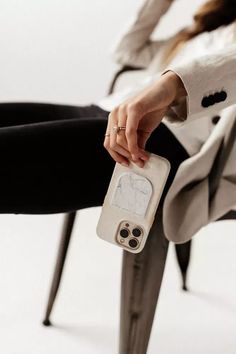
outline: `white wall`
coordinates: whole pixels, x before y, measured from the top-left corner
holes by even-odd
[[[116,66],[111,60],[109,50],[114,40],[142,1],[126,0],[67,0],[33,0],[1,0],[0,23],[0,101],[46,101],[79,104],[89,103],[103,96],[106,92],[110,80]],[[170,12],[162,22],[158,34],[164,35],[182,26],[189,21],[191,13],[202,0],[177,0]]]

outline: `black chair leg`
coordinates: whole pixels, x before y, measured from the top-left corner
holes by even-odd
[[[63,229],[60,243],[57,258],[53,276],[52,282],[49,294],[49,297],[46,310],[45,318],[43,321],[43,325],[48,326],[52,325],[51,324],[50,320],[50,316],[55,300],[59,287],[61,279],[67,252],[70,241],[74,223],[76,215],[76,212],[70,212],[65,215],[65,217]]]
[[[127,251],[123,251],[122,275],[121,293],[120,324],[119,354],[146,354],[154,316],[160,290],[167,254],[169,242],[165,237],[162,226],[162,220],[159,214],[154,221],[144,248],[140,253],[134,254]]]
[[[188,291],[187,282],[187,273],[190,259],[191,251],[191,247],[192,243],[191,240],[183,244],[176,244],[175,247],[177,259],[181,271],[182,279],[182,289],[186,291]]]

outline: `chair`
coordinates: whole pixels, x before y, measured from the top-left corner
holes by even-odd
[[[44,315],[43,325],[47,326],[51,325],[50,317],[53,307],[59,288],[62,276],[67,253],[71,237],[76,216],[78,212],[73,212],[65,214],[64,224],[58,251],[56,262],[53,274],[52,281],[49,293],[45,316]],[[185,244],[175,245],[176,254],[178,263],[180,268],[182,279],[182,289],[187,291],[186,279],[189,262],[191,246],[191,240]],[[108,94],[113,93],[118,79],[123,73],[128,72],[140,70],[143,68],[136,68],[129,66],[125,66],[116,72],[108,90]]]
[[[159,295],[164,270],[169,243],[165,237],[162,225],[162,211],[161,210],[156,215],[153,225],[150,231],[148,239],[144,249],[141,253],[134,255],[124,250],[123,255],[121,289],[120,327],[119,354],[146,354],[148,346],[155,310]],[[223,151],[221,148],[216,158],[216,162],[209,176],[209,199],[212,199],[218,187],[225,163],[233,147],[236,137],[236,119],[235,121],[228,141]],[[236,219],[236,211],[232,210],[217,220]],[[188,252],[185,253],[186,258],[185,260],[187,265],[189,264],[191,243],[186,243],[189,247]]]
[[[120,327],[119,354],[146,354],[153,322],[156,306],[158,299],[169,245],[169,241],[165,237],[162,225],[162,211],[158,210],[157,214],[149,234],[145,247],[141,253],[135,254],[123,250],[122,267],[121,294],[120,313]],[[67,250],[76,214],[71,212],[66,217],[55,269],[44,323],[46,325],[50,325],[50,315],[60,282]],[[183,289],[187,290],[186,283],[186,279],[191,251],[191,240],[184,244],[175,245],[176,253],[182,276],[183,284]],[[226,160],[226,156],[221,154],[221,149],[218,158],[220,168],[213,172],[217,172],[218,178],[214,179],[215,184],[211,183],[211,175],[209,176],[210,184],[210,198],[214,195],[220,179],[223,167],[222,161]],[[124,67],[116,75],[111,85],[109,93],[113,91],[118,77],[124,72],[132,70],[137,70],[137,68]],[[232,210],[218,220],[232,219],[236,219],[236,211]],[[230,148],[234,142],[235,136],[232,135],[229,147]],[[234,128],[236,136],[236,124]]]

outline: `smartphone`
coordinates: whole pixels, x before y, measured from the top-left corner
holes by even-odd
[[[168,160],[160,156],[153,153],[149,153],[149,159],[145,162],[144,167],[138,167],[131,159],[128,167],[124,166],[116,162],[101,210],[100,216],[96,228],[96,234],[102,239],[133,253],[140,253],[144,247],[151,227],[153,223],[157,208],[166,182],[170,171],[170,164]]]

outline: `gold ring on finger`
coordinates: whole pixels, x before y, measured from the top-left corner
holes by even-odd
[[[118,133],[119,129],[119,127],[117,126],[113,126],[113,129],[114,133]]]
[[[126,126],[120,126],[118,127],[119,129],[118,133],[120,130],[125,130],[126,128]]]

